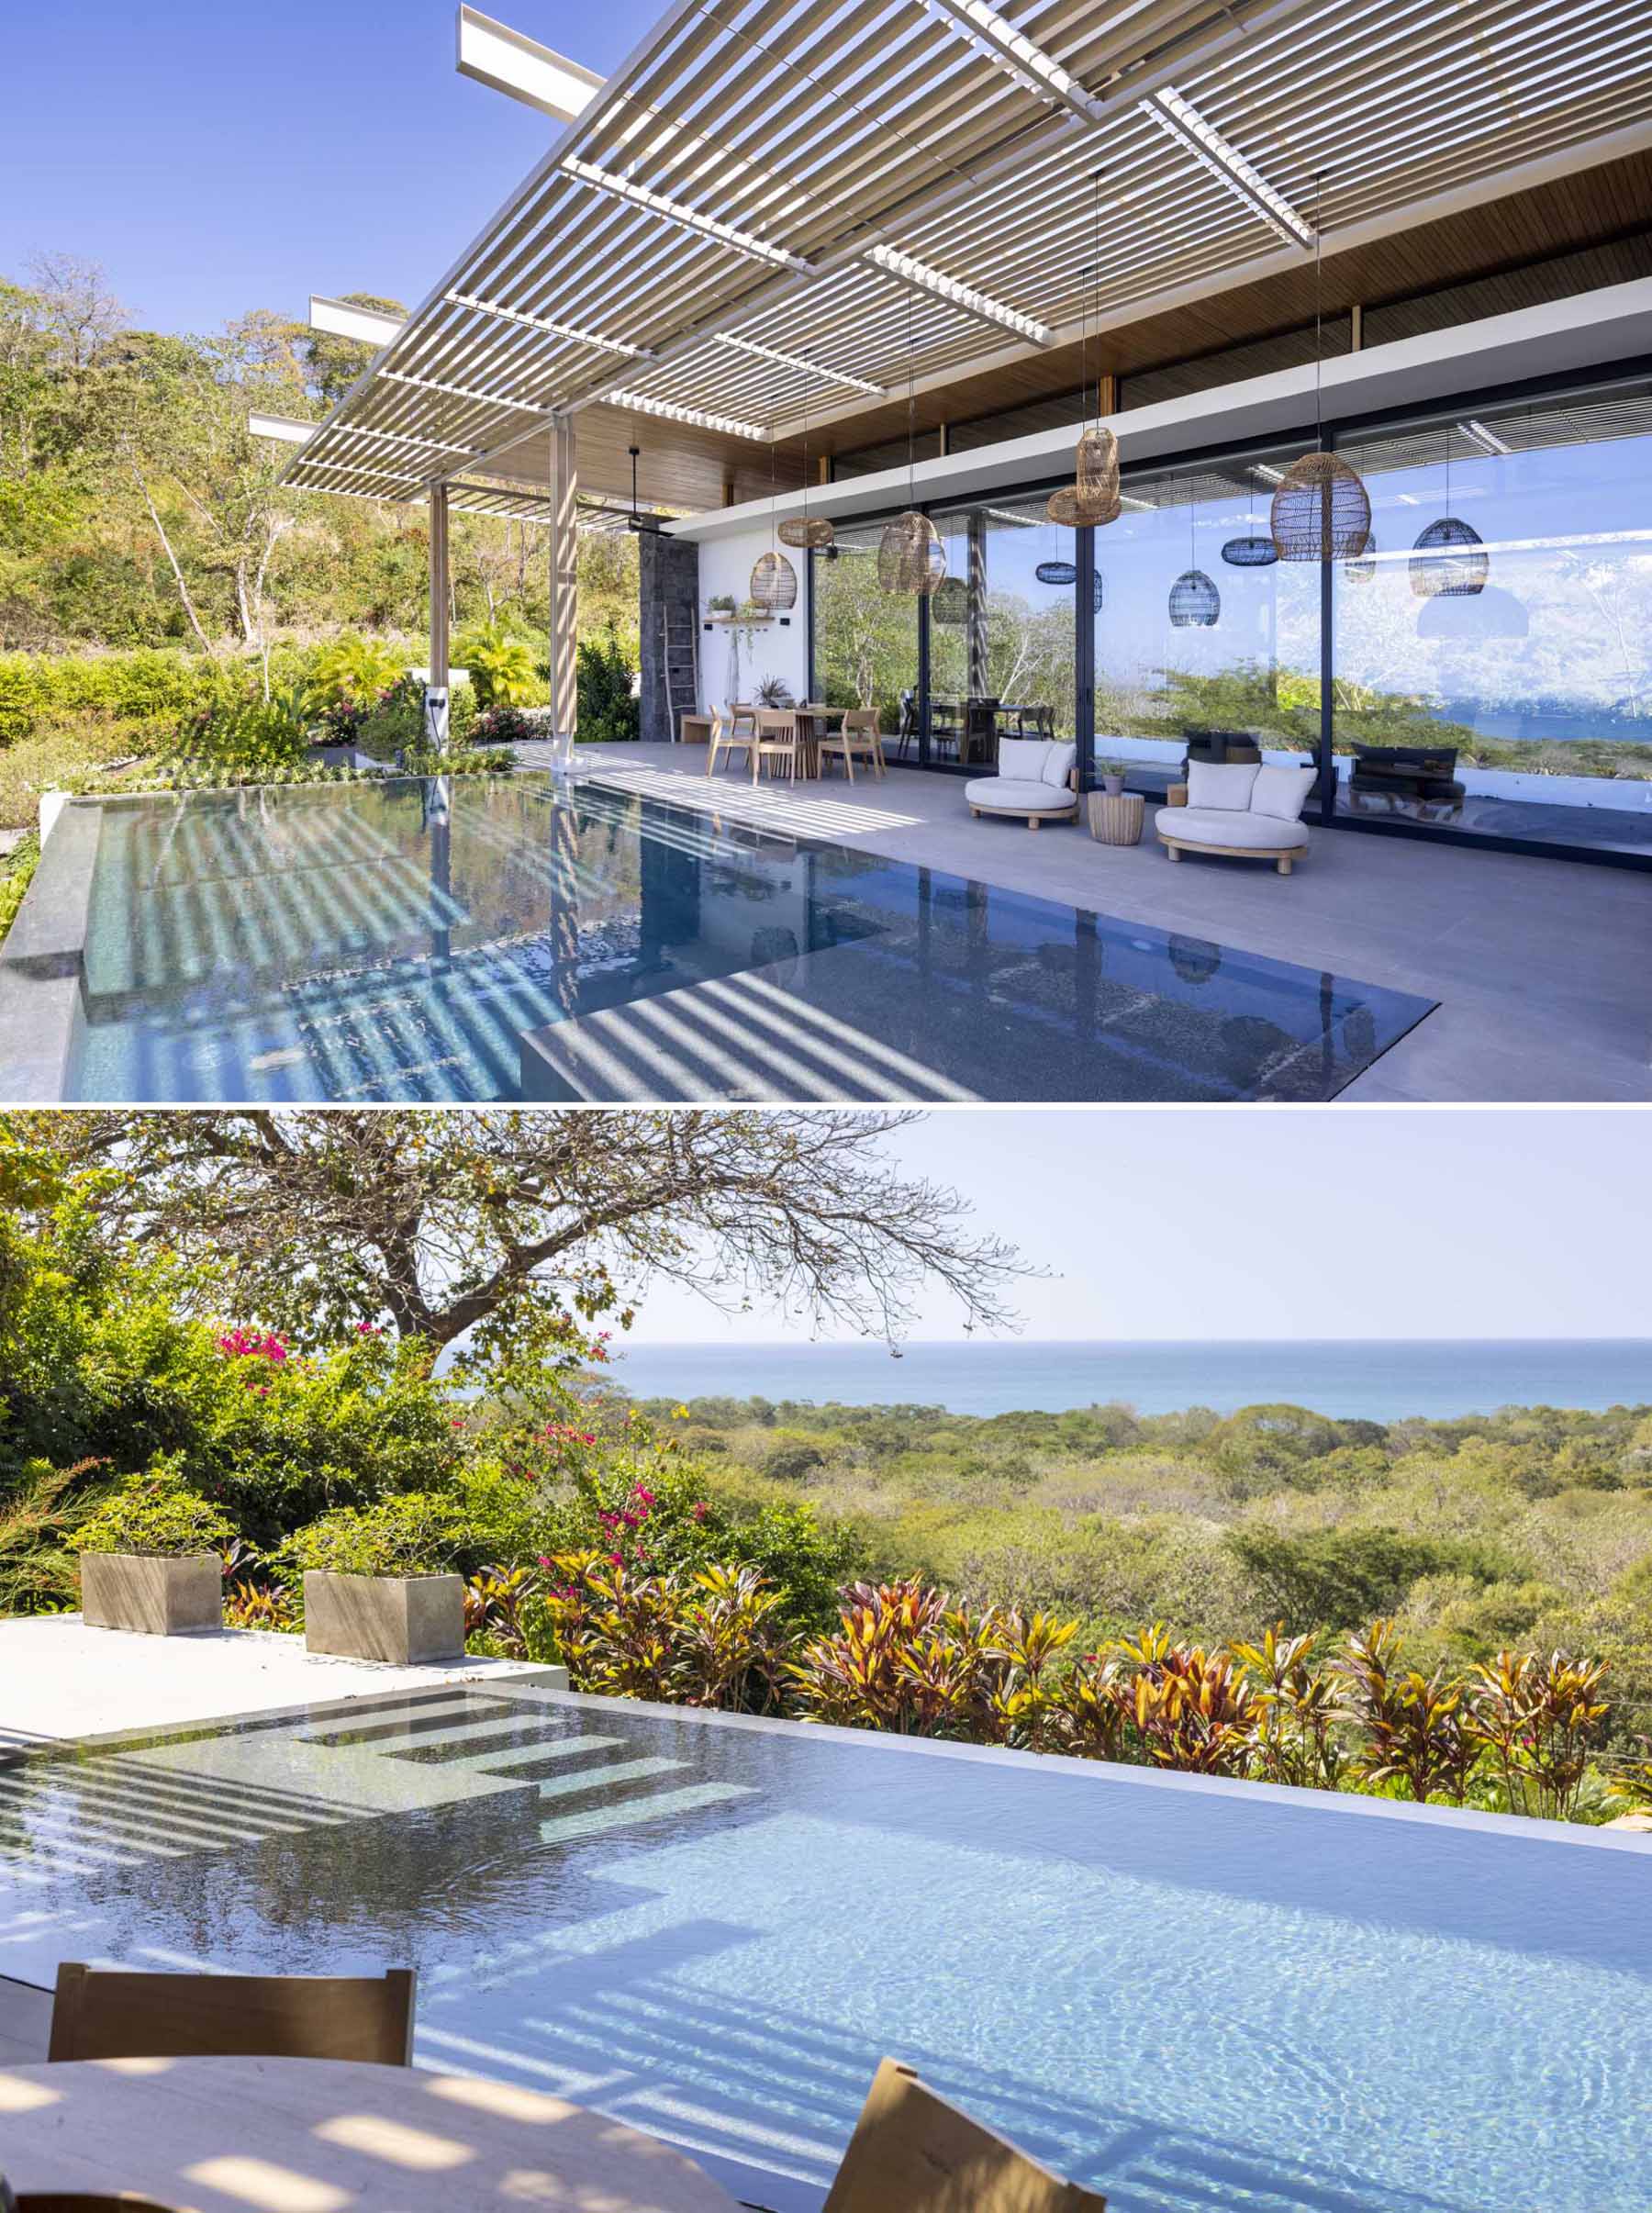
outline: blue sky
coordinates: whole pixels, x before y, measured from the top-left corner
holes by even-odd
[[[303,316],[309,293],[366,290],[416,301],[547,148],[555,127],[542,116],[456,74],[453,0],[272,0],[261,6],[187,0],[135,7],[127,0],[40,0],[6,11],[6,129],[0,136],[0,274],[17,279],[31,251],[52,249],[104,263],[112,286],[140,325],[175,330],[211,329],[252,306]],[[601,73],[614,69],[662,11],[661,0],[614,0],[581,10],[562,0],[504,0],[487,11]]]
[[[1332,1109],[958,1110],[935,1113],[891,1141],[903,1163],[967,1195],[979,1225],[1012,1238],[1054,1276],[1024,1286],[1020,1301],[1029,1339],[1652,1336],[1652,1296],[1645,1264],[1646,1119],[1643,1110]],[[633,1342],[770,1341],[791,1335],[771,1313],[722,1321],[706,1302],[663,1286],[646,1299]],[[932,1295],[919,1302],[910,1334],[916,1340],[962,1340],[954,1310]]]

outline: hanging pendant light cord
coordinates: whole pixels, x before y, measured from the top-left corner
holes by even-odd
[[[1323,191],[1323,175],[1316,174],[1314,182],[1315,297],[1315,360],[1316,450],[1324,452],[1323,408],[1323,229],[1321,206]]]

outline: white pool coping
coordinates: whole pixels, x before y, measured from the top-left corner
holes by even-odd
[[[309,1706],[428,1691],[460,1682],[511,1689],[546,1683],[553,1672],[537,1665],[474,1657],[450,1665],[397,1666],[308,1653],[300,1636],[232,1629],[171,1637],[90,1627],[75,1614],[0,1619],[0,1744],[76,1741],[265,1715]]]

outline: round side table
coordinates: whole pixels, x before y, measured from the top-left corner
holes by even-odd
[[[1124,793],[1113,796],[1101,791],[1092,791],[1087,795],[1090,835],[1098,842],[1116,845],[1133,845],[1140,842],[1144,824],[1144,802],[1141,794]]]

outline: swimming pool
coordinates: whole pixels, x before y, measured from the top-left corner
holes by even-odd
[[[451,1691],[47,1760],[0,1779],[0,1972],[49,1984],[61,1957],[295,1973],[418,1966],[420,2058],[557,2089],[685,2145],[752,2202],[792,2213],[816,2208],[879,2056],[888,2051],[1129,2213],[1642,2213],[1652,2071],[1652,1845],[1482,1816],[1426,1814],[1296,1794],[517,1689]]]
[[[1430,1000],[1045,901],[818,839],[779,837],[612,788],[531,774],[178,796],[69,808],[0,964],[0,1032],[33,1068],[0,1067],[1,1095],[110,1102],[441,1101],[554,1098],[1322,1100],[1333,1096],[1432,1009]],[[66,1027],[56,1060],[39,1041],[54,1021]]]

